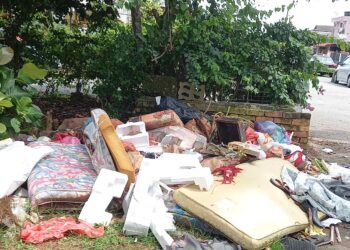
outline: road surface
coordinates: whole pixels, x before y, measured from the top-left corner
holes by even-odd
[[[323,77],[319,77],[320,83],[325,90],[324,95],[318,95],[316,91],[312,91],[312,97],[310,101],[315,110],[311,114],[311,125],[310,130],[311,140],[309,143],[309,151],[311,147],[314,154],[318,158],[326,160],[328,162],[335,162],[342,165],[346,165],[350,164],[350,89],[343,85],[331,83],[331,78]],[[329,245],[318,248],[324,250],[341,250],[350,249],[350,224],[343,223],[340,227],[340,232],[343,241],[341,245]],[[334,154],[327,154],[321,151],[324,148],[330,148],[334,150]],[[312,156],[310,150],[308,156]],[[328,236],[329,231],[326,231]]]
[[[311,122],[311,137],[315,138],[333,140],[348,143],[350,142],[350,89],[343,85],[331,83],[331,78],[323,77],[319,77],[320,83],[325,89],[324,95],[318,95],[316,91],[312,91],[311,105],[315,107],[315,109],[312,113]]]

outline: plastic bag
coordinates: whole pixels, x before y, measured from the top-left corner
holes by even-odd
[[[255,126],[254,127],[256,131],[263,133],[268,133],[272,138],[275,142],[277,142],[287,144],[291,144],[291,140],[288,136],[284,128],[281,127],[270,121],[263,121],[261,122],[255,122]]]
[[[49,154],[53,152],[52,148],[47,146],[38,147],[32,148],[27,146],[22,142],[16,141],[11,144],[5,148],[0,150],[0,163],[2,171],[0,175],[0,198],[11,195],[14,191],[24,183],[37,163],[43,158]]]
[[[258,136],[258,138],[257,140],[259,144],[260,145],[262,150],[266,152],[274,145],[274,141],[273,140],[269,135],[270,134],[257,132]]]
[[[245,134],[246,132],[246,141],[252,144],[258,144],[258,143],[257,139],[258,141],[259,136],[256,131],[252,128],[251,127],[247,127]]]
[[[90,238],[96,238],[104,236],[104,227],[95,228],[89,224],[83,221],[78,221],[73,218],[69,217],[61,217],[59,218],[55,218],[45,221],[43,221],[38,224],[33,224],[27,221],[24,224],[24,226],[20,233],[20,238],[27,243],[38,244],[51,239],[59,239],[64,237],[66,232],[74,232],[82,235],[86,235]]]
[[[91,111],[92,118],[86,125],[83,131],[84,133],[84,139],[85,139],[84,143],[89,154],[93,165],[96,172],[99,173],[102,168],[105,168],[111,170],[115,170],[115,166],[113,162],[112,158],[103,138],[98,128],[98,120],[100,115],[106,113],[100,109],[96,109]]]
[[[156,110],[161,111],[170,109],[175,111],[176,113],[184,123],[186,123],[191,120],[193,119],[205,117],[207,120],[211,120],[209,115],[207,115],[202,112],[196,108],[192,107],[190,107],[184,103],[174,98],[170,97],[161,97],[159,104],[156,106]]]

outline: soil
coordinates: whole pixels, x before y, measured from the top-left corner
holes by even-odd
[[[309,159],[313,159],[315,158],[322,159],[329,163],[338,163],[338,164],[343,166],[348,165],[350,165],[350,142],[346,143],[341,141],[329,140],[323,140],[311,138],[309,142],[308,147],[305,153]],[[327,154],[321,150],[325,148],[329,148],[333,150],[333,153]]]
[[[101,108],[101,104],[94,98],[88,96],[82,95],[75,95],[73,96],[38,96],[33,98],[33,103],[41,108],[42,112],[46,115],[50,112],[52,112],[53,128],[55,129],[61,124],[63,120],[69,118],[73,118],[90,117],[90,110],[97,108]]]

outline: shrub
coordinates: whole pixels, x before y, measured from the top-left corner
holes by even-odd
[[[10,62],[13,57],[13,50],[8,47],[1,47],[0,52],[0,139],[6,138],[24,130],[29,131],[31,128],[40,126],[42,115],[40,108],[32,104],[31,93],[27,90],[28,84],[33,83],[37,80],[45,77],[47,71],[37,68],[34,64],[30,63],[24,64],[15,77],[14,71],[4,65]]]

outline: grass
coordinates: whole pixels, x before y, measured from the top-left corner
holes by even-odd
[[[118,223],[119,224],[113,224],[106,228],[104,237],[95,239],[91,239],[84,235],[70,234],[59,240],[53,240],[36,245],[28,244],[25,243],[20,240],[19,236],[20,228],[4,229],[0,229],[0,249],[13,250],[45,250],[58,249],[81,250],[92,249],[96,250],[121,249],[139,250],[160,249],[156,239],[151,233],[146,237],[130,237],[122,235],[122,229],[123,225]]]
[[[48,241],[38,245],[29,244],[22,242],[19,236],[20,231],[20,227],[8,229],[0,227],[0,250],[57,250],[65,249],[72,250],[109,250],[115,249],[138,250],[145,250],[162,249],[153,235],[150,231],[147,237],[124,236],[122,232],[123,224],[121,220],[116,220],[116,223],[112,224],[105,229],[105,233],[103,237],[95,239],[91,239],[84,235],[79,235],[72,233],[61,239]],[[227,239],[202,233],[197,229],[192,227],[190,228],[177,225],[177,231],[168,233],[175,239],[178,239],[186,232],[193,235],[197,238],[203,240],[213,239],[215,237],[221,240],[227,240]],[[55,217],[67,216],[67,213],[60,212],[56,211],[46,210],[44,212],[39,214],[42,219],[47,219]],[[275,240],[270,247],[271,250],[284,250],[283,245],[280,240]],[[77,214],[71,213],[68,215],[77,217]]]
[[[284,250],[284,246],[281,240],[279,239],[274,241],[273,241],[270,247],[271,250]]]

